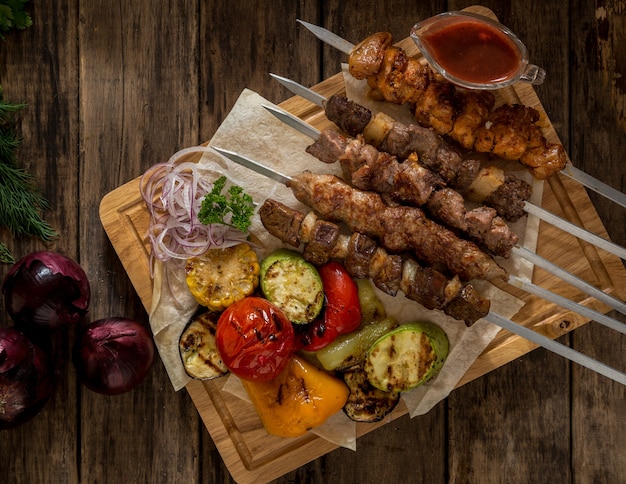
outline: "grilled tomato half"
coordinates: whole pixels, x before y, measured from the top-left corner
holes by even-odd
[[[225,364],[231,372],[243,379],[255,381],[267,381],[273,379],[285,368],[295,351],[295,338],[292,324],[281,309],[267,300],[259,297],[251,296],[231,304],[221,315],[217,323],[216,340],[218,350]]]

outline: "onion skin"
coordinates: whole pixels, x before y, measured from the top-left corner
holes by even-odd
[[[48,401],[54,389],[55,383],[54,374],[49,364],[47,356],[43,350],[31,342],[24,334],[12,327],[0,327],[0,430],[11,429],[23,424],[38,414]]]
[[[132,320],[120,317],[113,317],[95,321],[81,328],[73,349],[73,362],[80,380],[86,387],[95,392],[107,395],[117,395],[130,391],[139,385],[146,377],[152,365],[154,358],[154,345],[151,334],[144,326]]]
[[[88,279],[83,269],[73,260],[56,252],[40,251],[28,254],[13,265],[5,277],[2,287],[7,311],[18,327],[54,330],[65,328],[80,323],[88,310],[91,293]]]

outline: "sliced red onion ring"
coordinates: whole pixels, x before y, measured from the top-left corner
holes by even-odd
[[[177,260],[182,261],[202,254],[212,247],[228,247],[244,241],[247,235],[227,225],[217,224],[203,225],[197,217],[204,196],[212,190],[214,179],[223,175],[228,176],[223,167],[217,165],[213,168],[181,159],[193,153],[215,152],[208,147],[198,146],[184,149],[176,153],[166,162],[154,165],[143,175],[140,184],[141,194],[150,213],[150,223],[148,233],[152,248],[151,256],[161,261]]]

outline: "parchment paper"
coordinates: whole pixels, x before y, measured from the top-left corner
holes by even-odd
[[[250,90],[244,90],[233,108],[208,145],[231,150],[267,165],[287,175],[293,175],[305,170],[315,172],[340,174],[340,167],[322,163],[304,151],[313,140],[285,126],[261,106],[271,103]],[[450,354],[438,376],[432,381],[413,391],[404,394],[403,398],[411,416],[424,414],[448,395],[475,360],[499,331],[498,327],[485,321],[479,321],[469,328],[439,311],[430,311],[401,295],[395,298],[376,290],[388,313],[402,323],[418,320],[427,320],[439,324],[446,332],[450,341]],[[156,343],[175,390],[183,388],[190,379],[185,373],[178,351],[179,337],[197,305],[189,293],[180,267],[157,263],[155,270],[153,303],[150,320]],[[296,200],[288,188],[225,159],[215,152],[211,151],[204,154],[199,164],[210,172],[220,170],[234,182],[244,187],[258,205],[270,197],[306,213],[309,209]],[[330,421],[313,432],[338,445],[354,449],[356,444],[355,424],[340,412]],[[523,302],[481,280],[477,285],[480,292],[491,300],[491,308],[509,319],[523,306]],[[265,232],[256,213],[250,231],[261,240],[257,250],[260,259],[283,244]],[[245,392],[233,377],[229,377],[225,389],[247,400]]]

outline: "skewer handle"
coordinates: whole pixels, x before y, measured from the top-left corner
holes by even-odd
[[[318,39],[344,53],[349,55],[354,47],[355,45],[322,27],[297,19],[297,22],[305,27],[315,35]]]
[[[544,299],[599,323],[623,334],[626,334],[626,325],[615,319],[611,318],[606,315],[575,302],[571,300],[516,276],[511,275],[508,282],[512,285],[532,294],[536,295]]]
[[[565,168],[561,172],[562,174],[571,178],[577,181],[583,185],[608,199],[626,208],[626,194],[625,194],[589,175],[582,170],[578,169],[568,162]]]
[[[626,315],[626,304],[618,299],[604,292],[598,288],[590,284],[564,269],[529,250],[522,247],[517,246],[512,249],[512,253],[531,262],[536,266],[540,267],[585,293],[593,297],[621,313]]]
[[[604,364],[584,354],[570,348],[525,327],[515,323],[495,313],[491,312],[484,318],[488,321],[496,325],[528,340],[552,352],[584,367],[624,385],[626,385],[626,374]]]
[[[623,259],[626,259],[626,249],[614,243],[588,231],[564,219],[557,216],[542,208],[525,201],[524,208],[527,213],[532,214],[558,228],[571,234]]]

